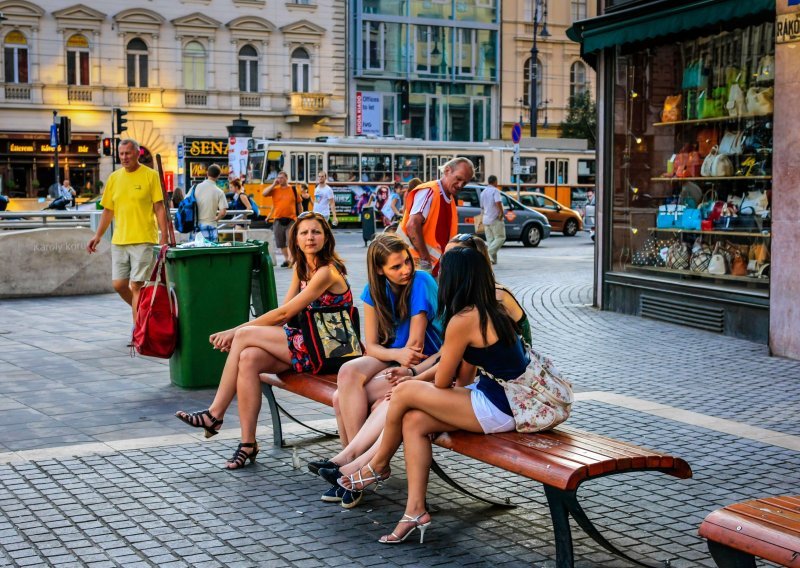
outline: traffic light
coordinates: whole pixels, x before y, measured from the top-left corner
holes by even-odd
[[[111,138],[104,138],[102,141],[102,152],[104,156],[111,156],[113,153],[113,142]]]
[[[70,118],[66,117],[60,117],[60,121],[58,131],[58,140],[59,144],[66,150],[66,148],[71,142],[71,122]]]
[[[125,117],[128,113],[128,112],[121,109],[116,109],[116,133],[120,134],[128,128],[126,126],[127,120]]]
[[[410,120],[410,108],[409,97],[410,85],[408,81],[402,81],[400,84],[400,109],[401,121],[404,123],[408,123]]]

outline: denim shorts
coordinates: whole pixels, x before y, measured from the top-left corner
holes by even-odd
[[[486,396],[483,392],[477,389],[477,382],[465,387],[471,391],[471,402],[475,415],[485,434],[514,431],[516,427],[513,417],[506,414],[497,408]]]

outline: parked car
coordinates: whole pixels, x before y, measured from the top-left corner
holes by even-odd
[[[566,236],[575,236],[583,227],[583,220],[579,212],[561,204],[555,200],[539,192],[525,191],[520,193],[520,203],[541,213],[546,216],[554,231],[562,232]]]
[[[592,202],[586,204],[585,208],[584,217],[584,230],[590,233],[591,238],[594,242],[596,236],[595,223],[595,212],[596,208],[594,200],[590,201]]]
[[[525,247],[537,247],[542,240],[549,237],[552,228],[545,215],[526,207],[516,200],[505,194],[500,194],[506,214],[505,222],[507,241],[521,241]],[[481,213],[479,198],[484,185],[469,184],[457,194],[457,205],[459,229],[459,233],[474,233],[474,217]]]

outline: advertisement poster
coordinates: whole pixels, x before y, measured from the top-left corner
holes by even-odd
[[[229,142],[228,154],[229,172],[232,177],[240,177],[247,174],[248,148],[249,137],[230,137]]]
[[[356,95],[356,135],[373,135],[378,136],[382,135],[382,122],[383,118],[382,97],[380,93],[368,92],[362,92],[358,91]]]

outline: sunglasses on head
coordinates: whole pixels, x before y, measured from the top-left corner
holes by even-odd
[[[457,242],[461,243],[473,240],[476,236],[473,234],[469,234],[461,233],[463,234],[458,234],[454,236],[451,240],[451,242]]]

